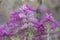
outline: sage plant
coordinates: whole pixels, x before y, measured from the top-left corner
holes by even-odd
[[[27,5],[25,5],[20,8],[20,7],[18,11],[15,11],[10,13],[10,18],[8,22],[1,26],[0,26],[0,33],[1,35],[0,35],[0,40],[2,40],[2,38],[3,36],[9,36],[10,37],[10,36],[13,36],[17,34],[19,34],[20,35],[23,36],[23,38],[24,38],[24,35],[28,34],[26,32],[25,30],[27,30],[35,25],[33,23],[36,23],[37,22],[37,19],[34,16],[35,9],[33,8],[30,5],[27,4]],[[25,36],[25,37],[27,37]],[[22,32],[21,31],[22,31]],[[22,34],[22,35],[21,34]],[[25,40],[25,39],[24,39]]]
[[[43,11],[45,15],[41,18],[40,23],[40,24],[44,24],[46,27],[46,29],[48,33],[47,36],[48,34],[48,40],[49,40],[49,34],[52,32],[49,32],[53,30],[54,31],[59,25],[60,27],[60,25],[54,18],[51,12],[49,12],[47,7],[45,6],[44,6],[40,9]],[[49,22],[46,24],[44,23]],[[49,25],[49,23],[50,23],[50,24]]]
[[[19,40],[41,40],[41,36],[44,35],[48,35],[48,39],[47,40],[49,39],[49,32],[45,31],[48,30],[48,31],[52,29],[54,29],[52,30],[56,29],[57,26],[59,26],[59,23],[53,18],[52,13],[48,12],[47,8],[44,6],[44,8],[42,7],[41,9],[44,13],[45,14],[40,21],[39,21],[34,15],[36,11],[36,9],[32,7],[28,4],[24,5],[16,11],[10,13],[10,17],[9,21],[6,21],[8,22],[0,26],[0,40],[4,40],[3,39],[4,36],[11,37],[17,35],[19,35],[21,39]],[[46,22],[50,23],[49,22],[51,23],[51,27],[47,27],[44,23]]]

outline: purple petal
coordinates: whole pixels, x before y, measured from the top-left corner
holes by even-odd
[[[20,9],[26,10],[35,11],[36,11],[36,9],[31,7],[31,5],[27,4],[25,5]]]
[[[3,38],[4,37],[0,36],[0,40],[3,40]]]
[[[41,19],[40,24],[44,24],[45,22],[51,22],[52,24],[50,28],[53,29],[53,28],[55,29],[56,27],[59,26],[59,23],[53,17],[51,13],[46,13],[45,16]],[[54,28],[55,27],[55,28]]]

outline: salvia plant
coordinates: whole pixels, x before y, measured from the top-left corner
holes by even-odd
[[[48,12],[47,7],[45,6],[41,7],[41,9],[44,13],[44,14],[40,21],[37,21],[39,20],[35,17],[34,13],[35,15],[36,9],[32,7],[28,4],[25,5],[24,5],[16,11],[10,13],[10,18],[8,22],[0,26],[0,40],[4,40],[3,39],[4,36],[11,37],[17,35],[18,35],[20,36],[20,40],[41,40],[41,36],[46,35],[47,35],[47,39],[43,39],[45,40],[49,40],[49,35],[52,29],[54,31],[59,25],[59,23],[53,18],[52,13]]]

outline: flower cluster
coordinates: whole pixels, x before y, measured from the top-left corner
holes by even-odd
[[[46,6],[43,7],[43,6],[41,10],[44,12],[45,12],[45,15],[42,17],[42,19],[40,20],[40,23],[42,23],[43,24],[44,22],[50,22],[51,23],[51,26],[50,29],[54,30],[54,29],[60,25],[54,18],[51,12],[48,11],[48,8]],[[44,9],[46,9],[45,11]],[[44,8],[44,9],[43,9]],[[45,12],[46,11],[46,12]]]
[[[14,12],[10,13],[10,18],[9,21],[5,24],[1,26],[0,26],[0,40],[2,40],[2,38],[3,36],[7,36],[10,37],[16,35],[16,34],[19,34],[22,37],[22,40],[33,40],[34,39],[34,40],[40,40],[41,35],[45,35],[46,34],[46,25],[44,25],[45,22],[51,22],[52,23],[50,29],[53,29],[54,30],[59,25],[58,22],[52,17],[52,13],[49,13],[46,11],[47,13],[45,13],[45,14],[39,22],[38,19],[34,16],[34,13],[37,10],[33,8],[30,5],[27,4],[27,5],[25,5],[20,8],[20,7],[18,11],[14,11]],[[45,12],[45,9],[47,10],[47,8],[46,7],[41,8],[41,10]],[[32,39],[30,37],[32,37]],[[45,8],[45,9],[44,8]]]
[[[30,28],[34,26],[33,22],[34,23],[38,21],[37,20],[34,16],[35,9],[31,7],[31,6],[27,4],[28,5],[25,5],[18,9],[20,10],[16,11],[15,11],[11,13],[10,12],[10,17],[9,21],[5,24],[1,26],[0,27],[0,36],[10,36],[20,33],[20,35],[22,30],[23,32],[21,33],[25,34],[25,32],[24,31],[29,29],[27,28]],[[1,40],[2,40],[2,39],[1,38]]]
[[[47,32],[49,28],[49,30],[53,30],[54,31],[57,27],[60,26],[59,23],[53,17],[52,13],[48,11],[48,8],[46,6],[42,6],[41,9],[44,12],[45,15],[42,16],[41,19],[37,26],[35,26],[35,29],[38,30],[37,34],[35,35],[35,38],[36,40],[40,40],[40,37],[41,35],[46,35],[46,34],[49,34]],[[47,25],[45,24],[47,22]],[[49,23],[51,23],[49,24]],[[47,26],[48,25],[48,26]],[[47,31],[46,31],[47,30]]]

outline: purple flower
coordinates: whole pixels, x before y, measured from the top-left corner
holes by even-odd
[[[40,40],[40,35],[35,35],[34,38],[34,40]]]
[[[27,11],[34,11],[35,13],[36,9],[34,8],[32,8],[32,6],[28,4],[24,5],[20,8],[21,13],[22,12],[25,11],[29,12]]]
[[[28,4],[23,6],[18,10],[10,13],[10,18],[8,22],[4,25],[3,24],[0,28],[0,36],[14,36],[16,34],[25,35],[26,34],[26,30],[27,30],[35,25],[33,24],[38,22],[39,21],[35,18],[34,13],[36,10],[29,5]],[[28,37],[25,37],[26,40],[28,40]],[[1,37],[0,38],[2,40]],[[22,32],[21,33],[21,31],[22,31]]]
[[[3,40],[3,38],[4,37],[0,36],[0,40]]]
[[[2,25],[0,27],[0,36],[3,36],[4,34],[4,32],[3,32],[7,26],[6,24]]]
[[[40,33],[40,35],[46,35],[46,29],[45,25],[41,24],[38,24],[40,25],[35,26],[35,30],[39,32],[37,33]]]
[[[59,27],[59,24],[53,17],[51,13],[46,13],[44,17],[43,15],[43,17],[40,21],[40,24],[45,24],[43,23],[48,22],[52,23],[50,29],[54,30],[58,25]]]

